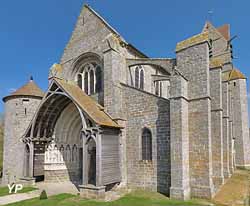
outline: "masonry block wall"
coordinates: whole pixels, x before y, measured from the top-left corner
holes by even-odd
[[[170,182],[170,133],[169,110],[169,100],[164,99],[128,86],[123,85],[123,102],[124,112],[126,115],[127,122],[126,129],[127,161],[127,181],[128,186],[147,189],[160,192],[165,194],[169,194]],[[145,127],[152,131],[152,161],[144,160],[141,159],[141,141],[142,129]]]
[[[51,77],[60,78],[71,84],[78,84],[77,74],[83,75],[83,67],[87,62],[101,67],[101,89],[94,94],[89,95],[97,102],[101,104],[100,109],[105,111],[110,118],[122,127],[116,134],[117,139],[106,135],[108,142],[113,142],[117,149],[113,153],[115,164],[113,170],[119,171],[119,175],[114,182],[120,182],[122,186],[142,188],[160,192],[178,199],[201,198],[212,198],[226,179],[232,175],[236,167],[250,168],[250,144],[248,124],[247,97],[246,80],[243,74],[232,66],[232,48],[228,25],[216,28],[207,21],[202,33],[176,44],[176,59],[168,58],[150,58],[125,41],[121,35],[117,32],[98,14],[88,6],[84,6],[77,20],[74,30],[68,43],[65,48],[59,64],[51,70]],[[23,176],[24,152],[24,144],[20,140],[32,119],[41,99],[30,97],[28,102],[23,101],[23,97],[18,98],[12,96],[6,103],[3,182],[12,182],[16,179]],[[68,174],[64,167],[64,171],[49,170],[45,172],[45,180],[54,181],[58,176],[63,180],[81,179],[86,171],[76,172],[69,170]],[[152,134],[152,160],[142,160],[142,128],[148,128]],[[68,118],[61,114],[63,124],[68,126],[64,131],[60,120],[54,129],[62,129],[59,136],[66,132],[71,141],[81,129],[81,123],[74,121],[75,128],[71,126]],[[137,66],[144,69],[144,89],[135,89],[135,70]],[[97,185],[103,185],[100,163],[97,169]],[[162,97],[156,96],[156,86],[158,81],[162,82]],[[105,169],[110,170],[108,148],[102,155],[107,156]],[[104,184],[110,183],[111,173],[104,172],[107,176]],[[30,167],[29,174],[33,172],[33,163],[30,157]],[[101,151],[100,146],[97,152],[97,163],[100,158]],[[92,85],[96,86],[94,74]],[[102,142],[100,134],[97,141]],[[31,147],[31,158],[34,151]],[[89,87],[91,81],[86,80]],[[105,188],[100,187],[103,193]]]
[[[210,68],[210,84],[211,106],[211,130],[212,152],[212,157],[213,177],[213,181],[215,188],[216,192],[218,190],[220,186],[224,183],[223,166],[223,131],[222,122],[223,124],[222,113],[223,109],[222,108],[222,77],[221,73],[222,67],[217,67],[213,68]]]
[[[173,75],[171,78],[171,82],[170,95],[171,93],[170,102],[170,117],[171,127],[170,131],[171,139],[171,180],[170,197],[178,199],[190,199],[190,182],[189,163],[189,129],[188,106],[188,81],[180,75]]]
[[[232,103],[233,111],[233,129],[235,137],[235,145],[236,157],[235,155],[236,166],[246,168],[250,168],[250,142],[248,124],[248,112],[247,97],[246,80],[244,79],[238,79],[234,81],[230,81],[230,86],[231,84],[232,91],[234,98]]]
[[[230,142],[229,135],[229,86],[227,81],[224,81],[222,84],[222,91],[223,109],[223,168],[224,178],[226,178],[230,177],[229,162],[229,140]]]
[[[190,177],[191,197],[211,198],[214,194],[214,190],[212,178],[212,156],[211,133],[211,107],[209,73],[209,49],[207,41],[181,50],[176,52],[177,62],[177,69],[188,79],[188,97],[189,103],[188,107],[189,113],[189,157]]]

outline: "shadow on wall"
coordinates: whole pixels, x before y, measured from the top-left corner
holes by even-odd
[[[160,99],[159,99],[157,103],[158,107],[158,117],[156,123],[156,130],[157,152],[157,192],[164,194],[168,196],[169,196],[170,191],[171,177],[171,166],[170,145],[170,104],[169,100],[166,104],[166,100]]]
[[[0,114],[0,177],[2,177],[3,161],[3,146],[4,130],[4,118],[2,114]]]
[[[82,148],[75,144],[71,145],[72,144],[65,144],[52,142],[47,146],[45,154],[45,181],[60,182],[66,181],[70,181],[77,186],[78,186],[81,181],[81,164],[80,164],[82,156],[80,155],[82,151]]]

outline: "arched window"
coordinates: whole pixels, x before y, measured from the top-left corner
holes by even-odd
[[[90,94],[94,94],[94,89],[95,85],[94,80],[94,71],[92,70],[91,69],[89,73],[90,77]]]
[[[77,77],[77,82],[78,86],[82,89],[82,74],[78,74]]]
[[[135,87],[139,89],[144,90],[144,71],[142,67],[143,66],[139,66],[135,68]]]
[[[100,92],[102,89],[102,71],[100,66],[97,66],[96,69],[96,75],[95,73],[96,77],[96,92]]]
[[[162,82],[160,81],[156,81],[155,84],[155,95],[160,96],[161,98],[162,94]]]
[[[141,87],[139,87],[142,91],[144,88],[144,71],[142,68],[140,71],[140,85],[139,86]]]
[[[89,91],[88,93],[89,89],[89,77],[88,72],[85,72],[84,75],[84,90],[86,94],[89,94]]]
[[[139,69],[140,68],[136,67],[135,72],[135,87],[138,88],[139,88]]]
[[[148,128],[144,128],[142,132],[142,160],[152,160],[152,136],[151,132]]]
[[[162,82],[160,82],[159,91],[160,89],[159,94],[161,98],[162,96]]]
[[[80,73],[77,74],[77,78],[78,86],[84,90],[86,94],[91,95],[101,91],[102,89],[102,72],[101,68],[97,63],[93,62],[92,63],[88,63],[83,65],[80,70]]]
[[[155,82],[155,95],[157,95],[158,97],[159,93],[159,82],[157,82],[159,81]]]

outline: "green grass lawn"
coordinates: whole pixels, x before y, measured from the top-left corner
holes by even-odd
[[[9,190],[8,187],[0,187],[0,198],[2,196],[16,194],[14,193],[9,194]],[[16,192],[19,193],[24,193],[29,192],[34,190],[38,190],[36,188],[32,187],[25,187],[21,190]]]
[[[123,197],[118,200],[111,202],[103,202],[99,201],[87,200],[82,199],[78,196],[73,195],[69,194],[61,194],[49,197],[47,200],[39,200],[39,198],[35,198],[30,200],[23,201],[16,203],[9,204],[9,206],[178,206],[194,206],[209,205],[197,200],[193,200],[184,202],[180,201],[170,200],[164,196],[156,193],[148,192],[137,191],[127,195]]]

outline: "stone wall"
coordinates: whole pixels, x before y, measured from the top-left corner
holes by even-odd
[[[247,94],[246,84],[246,80],[244,79],[238,79],[234,81],[230,81],[230,83],[232,90],[232,94],[234,98],[232,102],[233,110],[233,126],[235,142],[235,146],[236,156],[235,155],[236,166],[246,168],[250,168],[250,141],[249,134],[248,115]]]
[[[223,82],[222,85],[222,97],[223,115],[223,168],[224,178],[226,178],[230,177],[229,164],[229,140],[230,142],[229,135],[230,137],[229,132],[229,89],[228,82]]]
[[[213,177],[213,181],[215,188],[216,192],[218,190],[220,186],[224,183],[223,168],[223,141],[222,112],[223,111],[222,106],[222,81],[221,77],[222,77],[221,73],[222,67],[217,67],[219,68],[211,68],[210,71],[210,83],[211,105],[211,131],[212,151],[212,155]]]
[[[171,141],[171,185],[170,196],[171,198],[184,200],[190,198],[190,187],[189,150],[189,124],[188,105],[188,101],[187,97],[188,93],[188,81],[180,75],[173,75],[171,78],[171,87],[170,91],[171,95],[170,102],[170,117],[171,127],[170,131]]]
[[[123,85],[123,110],[126,115],[127,122],[126,123],[127,166],[128,186],[131,187],[137,187],[160,192],[165,194],[169,194],[170,182],[170,132],[169,109],[169,100],[157,97],[153,95],[125,85]],[[142,129],[146,127],[150,129],[152,133],[152,161],[141,159],[141,139]]]
[[[16,98],[11,98],[5,102],[5,113],[4,144],[3,167],[3,183],[13,182],[24,175],[24,171],[23,164],[24,166],[25,144],[21,140],[22,134],[23,136],[30,123],[41,100],[37,98],[27,97],[20,97]]]
[[[211,133],[211,106],[210,89],[209,66],[209,48],[207,42],[202,42],[202,43],[192,46],[177,52],[176,54],[177,58],[177,70],[182,73],[188,81],[188,97],[189,103],[188,108],[189,112],[189,151],[190,177],[191,197],[207,198],[211,198],[214,193],[212,178],[212,156]]]

